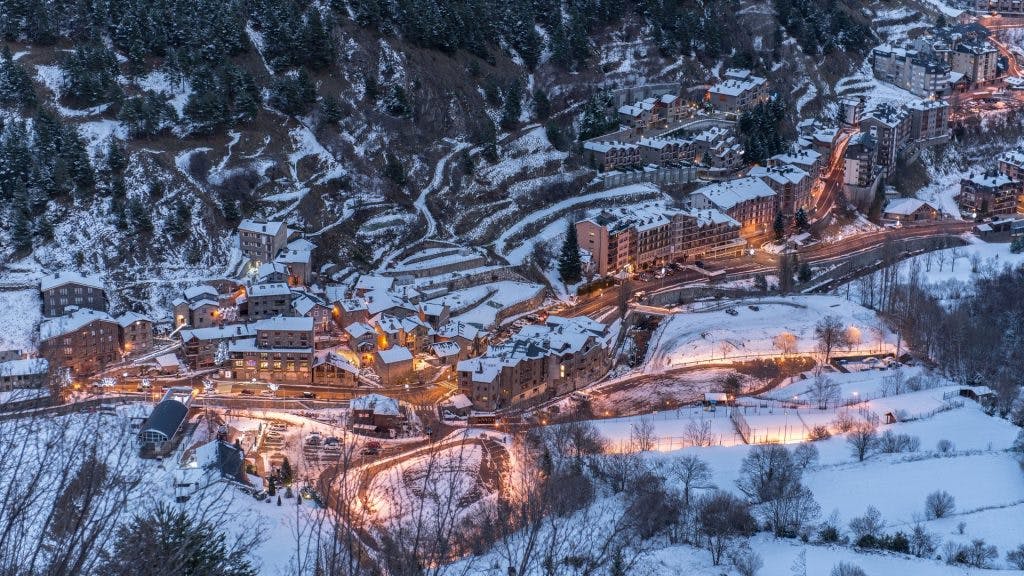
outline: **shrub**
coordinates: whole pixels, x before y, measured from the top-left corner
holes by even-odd
[[[811,428],[809,435],[809,440],[814,441],[825,440],[830,438],[831,434],[828,427],[824,425],[818,425]]]
[[[919,450],[920,446],[920,441],[918,437],[905,434],[897,434],[888,429],[878,438],[878,448],[880,452],[890,454],[894,453],[915,452]]]
[[[836,430],[842,433],[848,432],[854,428],[857,422],[849,412],[845,411],[839,413],[833,423]]]
[[[947,454],[952,452],[955,450],[955,446],[953,442],[947,439],[941,439],[937,444],[937,451],[943,454]]]
[[[867,576],[863,569],[856,565],[845,562],[841,562],[832,568],[831,576]]]
[[[757,572],[763,567],[763,561],[760,555],[748,548],[744,547],[734,552],[731,558],[732,563],[737,572],[742,576],[756,576]]]
[[[930,519],[944,518],[955,510],[955,498],[946,491],[937,491],[930,494],[926,497],[925,506],[926,517]]]
[[[1006,557],[1007,562],[1016,569],[1024,570],[1024,544],[1021,544],[1014,550],[1007,552]]]

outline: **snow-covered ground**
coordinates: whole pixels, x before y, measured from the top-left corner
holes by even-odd
[[[27,352],[35,349],[34,339],[37,335],[36,330],[41,318],[41,302],[38,290],[34,289],[0,292],[0,297],[3,301],[0,311],[0,350],[16,349]]]
[[[723,302],[708,311],[697,310],[675,314],[661,323],[653,336],[643,372],[655,373],[683,366],[778,356],[782,353],[773,340],[782,333],[791,333],[796,339],[795,352],[806,354],[816,352],[815,325],[826,316],[837,316],[846,328],[859,334],[861,341],[849,350],[835,350],[837,354],[852,352],[872,354],[888,351],[894,348],[894,337],[879,322],[874,312],[841,298],[828,296],[796,296],[790,297]],[[729,306],[738,313],[734,317],[726,312]],[[749,305],[758,306],[758,311],[750,309]]]

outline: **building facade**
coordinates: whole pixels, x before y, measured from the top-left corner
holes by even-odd
[[[41,278],[40,287],[43,315],[48,317],[63,316],[70,308],[89,309],[106,312],[108,305],[104,284],[96,277],[73,272],[63,271]]]

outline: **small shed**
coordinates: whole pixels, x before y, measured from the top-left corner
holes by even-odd
[[[706,392],[704,395],[704,406],[712,409],[719,405],[728,405],[729,401],[729,396],[724,392]]]
[[[468,417],[473,405],[471,400],[464,394],[456,394],[450,398],[444,403],[442,405],[442,411],[461,418]]]
[[[179,360],[175,354],[169,353],[156,357],[155,361],[159,368],[162,374],[176,374],[180,372],[181,365]]]

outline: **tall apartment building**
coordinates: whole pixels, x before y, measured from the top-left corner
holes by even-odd
[[[231,362],[231,370],[225,373],[225,377],[243,381],[256,380],[272,382],[310,383],[314,351],[313,319],[308,317],[276,317],[256,322],[254,326],[256,337],[236,340],[228,345]]]
[[[869,132],[858,132],[850,138],[844,154],[844,185],[853,188],[867,188],[871,186],[877,175],[875,168],[876,145],[874,136]]]
[[[876,78],[905,89],[921,97],[940,96],[948,94],[950,90],[950,65],[933,53],[907,48],[884,45],[873,49],[871,57],[873,72]]]
[[[460,391],[470,399],[476,408],[483,410],[494,410],[570,392],[593,382],[606,374],[610,366],[607,326],[585,317],[565,318],[551,315],[543,325],[527,325],[500,345],[490,346],[483,356],[458,362],[457,369]]]
[[[252,285],[247,288],[244,302],[240,302],[240,308],[245,310],[246,317],[250,320],[258,320],[283,315],[290,315],[292,311],[292,295],[290,287],[285,283],[266,283]]]
[[[756,167],[750,170],[748,175],[760,178],[777,194],[777,209],[784,214],[792,215],[802,208],[807,209],[811,202],[811,189],[814,181],[807,172],[795,166],[787,164],[782,164],[769,167]]]
[[[584,163],[599,171],[604,172],[640,165],[641,161],[640,147],[636,144],[625,142],[612,141],[608,142],[598,141],[590,141],[583,144],[583,155]]]
[[[948,121],[949,115],[949,106],[947,102],[941,99],[934,99],[930,100],[920,100],[904,104],[910,115],[910,124],[909,139],[924,145],[940,144],[948,141],[950,137],[950,129]]]
[[[910,140],[911,128],[910,114],[906,108],[897,106],[887,103],[882,103],[864,115],[861,121],[861,131],[872,133],[876,146],[875,161],[881,169],[884,176],[890,176],[897,163],[898,159]]]
[[[672,209],[653,204],[607,209],[596,217],[579,221],[576,226],[580,246],[591,254],[596,273],[600,275],[613,274],[623,270],[637,270],[689,258],[698,259],[738,255],[747,244],[739,238],[739,223],[716,209],[692,210]]]
[[[275,260],[278,253],[287,243],[288,230],[285,222],[262,222],[250,220],[244,220],[238,225],[239,245],[242,255],[257,265]]]
[[[69,307],[80,308],[86,308],[99,311],[107,311],[108,303],[104,284],[98,277],[67,271],[63,271],[42,277],[40,284],[43,316],[52,317],[64,315]]]

